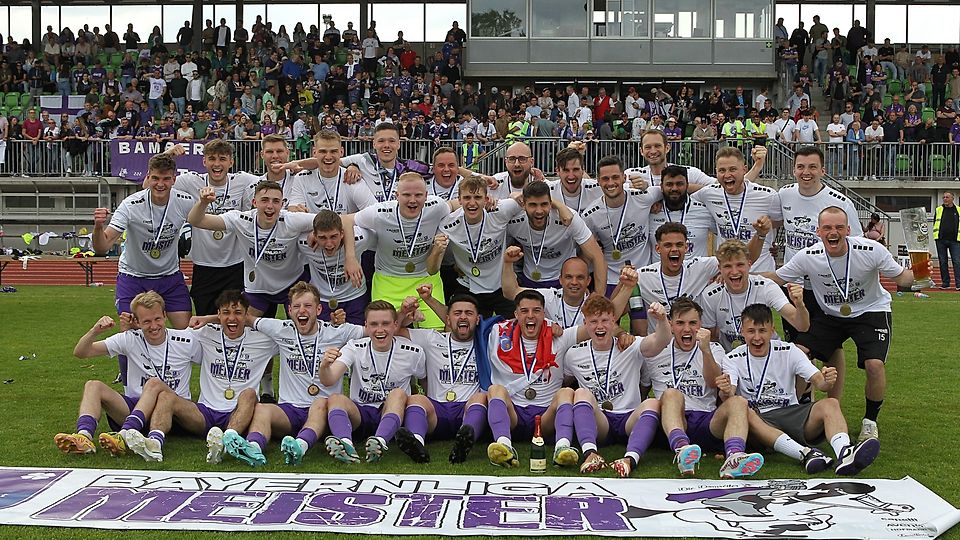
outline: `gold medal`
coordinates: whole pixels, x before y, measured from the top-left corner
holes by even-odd
[[[540,269],[536,269],[532,272],[531,276],[534,281],[540,281],[542,277],[542,273],[538,270]]]
[[[161,257],[162,253],[160,249],[156,248],[150,250],[149,254],[151,258],[155,259],[159,259]]]
[[[477,266],[473,266],[471,269],[471,274],[475,277],[480,277],[481,273],[479,268]]]
[[[224,397],[228,400],[233,400],[235,396],[235,390],[229,387],[228,388],[224,390]]]
[[[218,231],[214,231],[212,235],[213,239],[218,241],[223,239],[224,237],[224,232],[219,230]]]
[[[850,305],[845,303],[840,306],[839,310],[842,316],[846,317],[851,315],[852,311],[852,309]]]
[[[619,261],[621,258],[622,254],[620,250],[615,248],[612,252],[611,256],[614,261]]]
[[[328,304],[331,311],[332,311],[336,310],[339,304],[337,298],[333,298],[329,300]]]
[[[250,271],[248,277],[250,282],[254,282],[256,278],[256,275],[254,270]]]
[[[405,266],[405,271],[408,273],[413,273],[415,269],[415,264],[412,262],[407,262]]]
[[[741,340],[737,339],[731,342],[731,347],[734,349],[742,345],[743,344]]]
[[[536,390],[533,388],[527,388],[524,393],[525,398],[529,400],[532,400],[536,398],[537,394]]]
[[[451,402],[455,401],[457,397],[457,394],[452,390],[450,390],[446,392],[445,397],[446,401]]]
[[[612,401],[608,400],[605,400],[602,404],[601,406],[603,410],[612,411],[613,409],[613,405]]]
[[[309,384],[307,391],[310,396],[315,396],[319,394],[320,392],[320,387],[315,384],[311,384],[310,386]]]

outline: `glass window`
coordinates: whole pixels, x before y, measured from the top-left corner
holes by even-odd
[[[648,0],[595,0],[594,7],[593,27],[595,36],[622,37],[648,37]]]
[[[771,7],[769,2],[765,0],[716,0],[715,7],[715,38],[770,39],[774,22],[771,18]]]
[[[377,34],[384,47],[398,39],[398,32],[403,31],[404,39],[410,42],[422,42],[424,34],[424,3],[405,3],[403,4],[373,4],[373,21],[377,22]]]
[[[535,37],[586,37],[586,14],[584,10],[585,0],[531,0],[531,34]]]
[[[221,18],[226,19],[226,23],[233,33],[235,29],[236,23],[236,4],[218,4],[214,6],[214,26],[218,26]]]
[[[60,25],[59,6],[41,6],[41,40],[46,33],[48,26],[52,27],[53,31],[58,34],[62,28]]]
[[[79,7],[66,5],[61,8],[61,26],[70,28],[76,37],[78,34],[78,30],[82,29],[86,23],[92,32],[93,26],[98,26],[102,29],[105,23],[109,23],[110,11],[108,6],[87,6]]]
[[[123,44],[123,37],[127,30],[127,24],[133,24],[133,29],[139,36],[141,44],[146,43],[152,31],[153,27],[159,23],[161,19],[161,6],[143,5],[134,6],[126,5],[117,5],[112,8],[113,12],[112,19],[112,27],[121,39],[121,47]]]
[[[954,5],[935,6],[931,5],[916,5],[910,4],[908,8],[908,37],[914,43],[955,43],[960,42],[960,6]]]
[[[885,38],[890,38],[893,43],[905,43],[907,39],[906,24],[906,5],[876,5],[876,28],[873,33],[874,39],[881,44]]]
[[[163,26],[162,30],[165,42],[170,43],[176,42],[177,35],[183,26],[185,21],[189,21],[192,26],[192,6],[186,5],[165,5],[163,8]]]
[[[206,28],[206,21],[209,20],[214,25],[212,26],[217,26],[218,22],[214,19],[213,12],[213,5],[204,5],[202,10],[204,22],[203,23],[203,28]]]
[[[243,6],[243,27],[248,31],[248,35],[252,40],[252,28],[256,20],[257,16],[260,16],[265,23],[266,21],[266,4],[259,4],[247,3],[245,2]]]
[[[33,23],[31,10],[31,6],[10,6],[10,17],[9,22],[10,26],[8,35],[13,37],[18,43],[22,43],[23,39],[33,40],[32,31],[32,27]]]
[[[842,35],[846,36],[847,33],[852,26],[853,12],[851,4],[815,4],[805,3],[801,5],[800,16],[804,23],[805,29],[809,31],[813,24],[813,16],[819,16],[821,23],[827,26],[828,30],[828,38],[833,36],[832,28],[839,28]]]
[[[863,4],[855,4],[854,6],[853,19],[861,21],[861,27],[866,19],[866,6]],[[846,31],[841,27],[841,32],[846,36]],[[877,43],[881,43],[884,41],[880,38]]]
[[[896,214],[901,209],[907,208],[924,207],[929,213],[931,210],[931,198],[928,196],[908,196],[886,195],[877,195],[875,198],[875,203],[878,208],[885,212]]]
[[[456,20],[461,29],[466,26],[466,4],[429,4],[429,8],[425,12],[426,32],[425,41],[430,42],[441,42],[445,40],[447,32],[452,27],[452,23]]]
[[[788,36],[797,28],[800,20],[800,10],[798,4],[783,4],[777,3],[775,9],[775,19],[784,18],[784,27],[786,28]]]
[[[526,0],[476,0],[471,3],[471,22],[470,35],[474,37],[527,37],[526,20]]]
[[[654,0],[654,37],[667,37],[700,38],[710,37],[710,0]]]

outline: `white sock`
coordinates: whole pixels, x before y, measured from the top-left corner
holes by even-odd
[[[504,436],[497,438],[497,442],[505,445],[509,447],[512,447],[512,440],[508,437],[502,437]]]
[[[848,433],[839,433],[830,439],[830,444],[834,451],[837,457],[839,458],[842,450],[846,447],[850,445],[850,441]]]
[[[597,451],[598,449],[597,445],[594,443],[586,443],[581,445],[581,450],[585,453],[589,451]]]
[[[638,453],[634,452],[630,451],[632,452],[627,452],[624,457],[631,458],[633,459],[635,463],[639,463],[640,456]]]
[[[556,440],[555,447],[569,447],[570,445],[570,441],[566,438],[561,438]]]
[[[77,433],[84,436],[87,438],[92,441],[93,440],[93,436],[92,435],[89,431],[85,430],[81,430]]]
[[[296,441],[300,447],[302,451],[302,452],[306,453],[308,449],[309,446],[305,440],[298,438],[297,437]]]
[[[801,445],[784,433],[777,438],[773,446],[774,450],[799,461],[803,459],[803,455],[802,453],[804,449]]]
[[[425,445],[425,442],[423,436],[419,434],[414,434],[415,439],[422,445]]]
[[[260,381],[260,390],[262,394],[274,395],[273,378],[272,372],[266,371]]]

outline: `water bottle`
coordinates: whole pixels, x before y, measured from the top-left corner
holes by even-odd
[[[915,292],[914,294],[915,298],[922,299],[930,298],[930,296],[922,292]]]
[[[100,287],[104,286],[104,283],[102,282],[93,282],[89,284],[89,287]]]
[[[544,441],[541,435],[541,417],[537,414],[535,421],[533,437],[531,442],[531,446],[529,466],[531,474],[545,474],[547,466],[546,453]]]

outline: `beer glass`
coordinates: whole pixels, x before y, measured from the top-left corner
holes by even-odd
[[[910,208],[900,210],[901,223],[903,227],[906,243],[914,276],[914,281],[910,289],[917,291],[934,286],[930,276],[929,230],[925,208]]]

